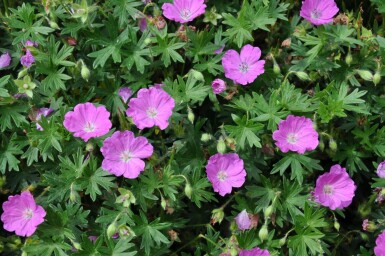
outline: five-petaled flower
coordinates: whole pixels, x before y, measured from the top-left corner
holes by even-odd
[[[206,170],[207,176],[209,180],[212,184],[215,192],[217,192],[222,196],[231,193],[233,187],[238,188],[242,186],[245,182],[246,172],[244,168],[244,164],[243,160],[239,158],[238,154],[235,153],[223,154],[218,153],[210,157],[206,166]]]
[[[336,4],[334,0],[306,0],[302,2],[302,6],[300,12],[300,16],[304,18],[314,25],[320,25],[329,23],[333,22],[333,17],[338,13],[339,9]]]
[[[167,19],[176,21],[181,23],[185,23],[191,21],[197,17],[205,13],[206,4],[205,6],[204,1],[205,0],[174,0],[173,4],[169,3],[164,3],[162,7],[163,13],[163,14]]]
[[[278,130],[274,131],[272,137],[276,142],[275,144],[285,153],[289,151],[293,151],[303,155],[305,151],[310,151],[315,149],[319,145],[318,134],[314,128],[312,120],[308,118],[289,115],[286,120],[281,121],[278,126]]]
[[[103,169],[117,176],[124,176],[125,178],[134,179],[138,177],[140,173],[144,170],[145,164],[142,159],[150,157],[153,152],[153,147],[144,136],[135,137],[133,132],[129,131],[125,131],[123,132],[117,131],[110,137],[104,140],[101,150],[104,158],[102,164]]]
[[[32,195],[29,191],[23,191],[20,195],[10,196],[8,197],[8,201],[4,202],[2,206],[3,210],[3,214],[1,216],[1,220],[4,225],[4,229],[11,232],[15,231],[16,235],[30,237],[36,230],[38,225],[42,223],[46,214],[45,210],[41,206],[37,205]]]
[[[336,164],[331,167],[329,172],[323,174],[317,178],[316,185],[314,192],[314,197],[316,202],[326,207],[328,207],[332,210],[345,208],[350,205],[355,194],[356,187],[354,182],[346,171],[346,169],[341,167],[340,165]]]
[[[259,47],[254,47],[251,45],[246,45],[242,47],[240,54],[234,50],[228,50],[225,54],[222,59],[222,63],[226,77],[242,85],[246,85],[253,82],[260,75],[264,73],[264,69],[265,61],[260,59],[261,55],[261,51]]]
[[[75,106],[74,110],[67,113],[64,118],[64,127],[69,131],[73,133],[75,137],[79,137],[86,142],[91,138],[98,137],[102,136],[108,133],[112,125],[111,121],[109,119],[110,114],[104,106],[95,107],[92,103],[87,102]]]
[[[168,120],[172,114],[172,112],[175,106],[175,102],[173,98],[161,88],[157,88],[154,86],[148,89],[143,89],[139,90],[137,94],[137,98],[133,98],[129,101],[128,108],[126,112],[127,116],[131,117],[134,123],[139,129],[150,128],[154,126],[158,126],[162,130],[166,129],[169,124]]]

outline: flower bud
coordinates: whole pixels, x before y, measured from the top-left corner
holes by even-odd
[[[209,142],[207,141],[211,140],[212,137],[211,134],[207,133],[203,133],[201,137],[201,141],[204,142]]]
[[[355,70],[355,71],[360,77],[366,81],[372,81],[373,79],[373,75],[370,71],[366,70]]]
[[[71,240],[71,242],[73,246],[76,250],[82,250],[81,244],[75,241]]]
[[[114,222],[110,224],[107,229],[106,234],[107,232],[107,237],[110,238],[116,233],[117,229],[117,227],[116,222]]]
[[[92,152],[94,150],[94,146],[93,143],[89,142],[86,144],[86,151],[88,152]]]
[[[6,176],[0,176],[0,191],[1,189],[6,183]]]
[[[353,60],[352,54],[349,52],[345,59],[346,64],[349,66],[350,66]]]
[[[286,241],[287,237],[285,236],[279,240],[279,246],[282,246],[286,244]]]
[[[267,207],[264,213],[264,217],[267,218],[269,218],[272,214],[274,210],[274,209],[273,205],[271,205]]]
[[[22,252],[21,256],[28,256],[27,252],[23,251]],[[2,252],[2,249],[0,247],[0,252]]]
[[[118,230],[119,234],[120,237],[123,238],[127,238],[134,237],[136,236],[133,230],[127,226],[123,224],[124,225],[119,226]]]
[[[239,230],[246,230],[250,229],[252,224],[249,215],[246,210],[245,208],[244,210],[239,213],[235,218],[235,221],[237,225]]]
[[[189,182],[186,182],[186,184],[184,190],[185,195],[190,199],[191,199],[192,193],[192,188]]]
[[[267,226],[265,223],[261,228],[258,235],[259,235],[260,240],[263,241],[267,239],[268,237],[268,231]]]
[[[325,144],[323,140],[321,139],[320,138],[319,145],[318,146],[321,151],[324,151],[325,147]]]
[[[217,223],[221,223],[224,217],[224,213],[223,208],[217,208],[212,211],[211,223],[213,224]]]
[[[330,138],[329,142],[329,146],[330,150],[333,150],[331,151],[336,152],[337,148],[337,144],[335,140],[332,138]]]
[[[193,125],[195,117],[195,116],[193,112],[189,106],[187,110],[188,110],[188,119]]]
[[[336,218],[334,221],[334,227],[338,232],[340,228],[340,225],[338,221],[337,220]]]
[[[49,23],[50,27],[56,30],[56,29],[60,29],[59,28],[58,24],[54,21],[49,21]]]
[[[281,72],[279,65],[275,62],[274,63],[273,68],[273,72],[277,75],[279,75]]]
[[[373,78],[373,82],[375,86],[376,85],[380,83],[381,79],[381,75],[378,71],[374,74]]]
[[[147,45],[151,43],[151,38],[146,38],[143,43],[145,44],[143,45]]]
[[[368,221],[370,220],[366,219],[363,221],[362,228],[364,231],[375,232],[373,231],[377,230],[377,225],[372,221]]]
[[[81,69],[81,75],[84,80],[88,81],[88,80],[90,76],[90,71],[84,63],[83,61]]]
[[[233,256],[237,256],[238,255],[238,251],[237,248],[233,247],[230,249],[230,255]]]
[[[192,69],[190,71],[191,75],[192,73],[193,78],[199,81],[205,81],[204,77],[202,73],[196,70]]]
[[[295,72],[295,74],[301,81],[305,81],[310,80],[310,78],[308,74],[302,71],[297,71],[299,72]]]
[[[164,211],[166,209],[167,203],[163,196],[161,196],[161,206],[163,209]]]
[[[28,74],[28,69],[22,69],[18,74],[18,79],[22,78],[26,75]]]
[[[220,138],[217,143],[217,149],[218,153],[224,154],[226,151],[226,146],[225,141],[221,138]]]

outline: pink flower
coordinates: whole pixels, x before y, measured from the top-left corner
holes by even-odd
[[[374,252],[376,256],[385,256],[385,231],[384,231],[377,237],[376,241],[376,245],[374,249]]]
[[[101,150],[104,158],[102,164],[103,169],[117,176],[124,176],[125,178],[134,179],[138,177],[140,173],[144,170],[145,164],[142,159],[150,157],[153,152],[153,147],[146,138],[141,136],[135,137],[133,132],[129,131],[122,132],[118,131],[104,141]]]
[[[38,225],[42,223],[46,214],[45,210],[41,206],[37,205],[33,197],[29,191],[25,191],[18,195],[8,197],[8,201],[4,202],[2,206],[3,210],[3,214],[1,216],[1,220],[4,224],[4,229],[11,232],[15,231],[16,235],[30,237],[36,230]]]
[[[234,153],[226,154],[222,154],[218,153],[210,157],[206,166],[206,172],[209,180],[212,184],[215,192],[217,192],[222,196],[232,192],[232,187],[240,188],[245,182],[246,172],[244,166],[243,160],[239,158],[238,154]]]
[[[22,65],[28,68],[32,65],[35,61],[34,57],[30,51],[31,50],[27,50],[25,55],[21,57],[20,61]]]
[[[239,256],[270,256],[270,252],[269,254],[268,250],[261,249],[257,247],[255,248],[254,248],[250,250],[244,250],[240,251]]]
[[[281,121],[278,126],[278,130],[274,131],[272,137],[276,141],[275,145],[279,147],[281,151],[285,153],[289,151],[293,151],[303,155],[305,151],[310,151],[315,149],[319,143],[318,138],[318,134],[314,128],[312,120],[308,118],[289,115],[286,120]]]
[[[141,32],[143,32],[147,29],[148,25],[147,22],[147,18],[139,18],[138,21],[139,28]]]
[[[36,42],[30,41],[32,40],[27,40],[25,44],[25,47],[29,46],[32,47],[38,47],[38,43]]]
[[[124,103],[127,103],[128,99],[130,98],[132,94],[132,90],[128,87],[124,87],[120,88],[118,93]]]
[[[226,90],[226,83],[221,79],[215,79],[212,83],[212,87],[214,94],[219,94]]]
[[[226,52],[222,59],[222,64],[224,68],[225,76],[230,79],[237,83],[244,85],[251,83],[260,75],[264,73],[265,60],[259,60],[261,56],[261,52],[260,48],[251,46],[249,44],[242,47],[240,54],[234,50],[230,50]]]
[[[377,168],[377,175],[381,178],[385,178],[385,161],[384,161],[380,163]]]
[[[11,57],[9,53],[7,52],[3,54],[0,57],[0,69],[4,68],[9,66],[11,62]]]
[[[168,3],[164,3],[162,7],[163,13],[163,14],[167,19],[176,21],[181,23],[185,23],[191,21],[197,17],[205,13],[206,4],[205,6],[204,1],[205,0],[174,0],[173,4]]]
[[[332,210],[345,208],[350,205],[355,194],[356,187],[354,182],[349,176],[345,168],[343,168],[337,164],[331,167],[330,172],[324,174],[318,177],[316,183],[316,187],[314,191],[314,197],[316,202],[326,207],[328,207]]]
[[[135,125],[140,129],[149,128],[154,126],[158,126],[162,130],[166,129],[169,125],[168,120],[172,114],[172,112],[175,106],[175,102],[173,98],[163,90],[155,87],[152,87],[148,89],[142,89],[138,91],[137,98],[131,98],[126,112],[127,116],[131,117]]]
[[[67,112],[64,118],[64,127],[69,131],[73,133],[75,137],[79,137],[86,142],[91,138],[98,137],[102,136],[108,133],[112,125],[111,121],[109,119],[110,114],[104,106],[96,107],[91,103],[87,102],[75,106],[74,111]]]
[[[50,108],[40,108],[37,113],[36,120],[36,121],[40,121],[41,120],[41,116],[47,117],[47,116],[51,114],[54,110]],[[38,130],[42,131],[43,129],[38,122],[37,124],[36,122],[36,126],[37,130]]]
[[[247,230],[251,228],[252,224],[251,220],[246,210],[245,209],[239,213],[236,217],[235,220],[239,230]]]
[[[221,45],[221,47],[213,52],[216,54],[218,54],[222,53],[225,47],[225,45]]]
[[[302,6],[300,12],[300,16],[304,18],[314,25],[320,25],[329,23],[333,22],[333,17],[338,13],[339,9],[336,4],[334,0],[305,0],[302,2]]]

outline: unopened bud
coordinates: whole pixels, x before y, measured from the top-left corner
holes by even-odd
[[[145,44],[143,45],[147,45],[151,43],[151,38],[146,38],[143,43]]]
[[[20,79],[24,77],[24,76],[28,74],[28,69],[22,69],[18,74],[18,79]]]
[[[324,141],[322,139],[319,141],[319,145],[318,146],[321,151],[324,151],[325,145]]]
[[[81,244],[75,241],[70,240],[72,241],[71,242],[73,246],[76,250],[82,250]]]
[[[330,150],[332,150],[334,153],[337,149],[337,144],[335,140],[331,138],[330,138],[329,142],[329,146]]]
[[[163,209],[164,211],[166,209],[167,203],[163,196],[161,196],[161,206]]]
[[[53,21],[49,21],[49,23],[50,27],[56,30],[57,29],[59,29],[59,27],[57,23]]]
[[[345,59],[346,64],[349,66],[350,66],[353,60],[352,54],[349,52]]]
[[[279,240],[279,246],[282,246],[286,244],[286,239],[287,239],[285,235],[284,237]]]
[[[376,72],[373,77],[373,81],[374,85],[376,85],[380,83],[381,79],[381,74],[378,72]]]
[[[224,213],[223,208],[217,208],[212,211],[211,223],[213,224],[217,223],[221,223],[224,217]]]
[[[127,226],[123,224],[124,225],[119,226],[118,230],[119,234],[119,237],[126,238],[134,237],[136,236],[133,230]]]
[[[262,241],[266,240],[268,237],[268,231],[267,226],[265,223],[261,228],[258,235],[259,235],[259,237],[261,240]]]
[[[355,71],[360,77],[366,81],[372,81],[373,79],[373,75],[370,71],[366,70],[355,70]]]
[[[340,228],[340,224],[339,223],[335,218],[334,223],[334,227],[338,232]]]
[[[271,205],[267,207],[264,213],[264,217],[267,218],[269,218],[273,212],[274,211],[274,207]]]
[[[188,119],[193,125],[195,117],[195,116],[193,112],[189,106],[187,110],[188,110]]]
[[[117,229],[117,227],[116,222],[114,222],[110,224],[107,229],[106,234],[107,232],[107,237],[110,238],[116,233]]]
[[[281,72],[279,65],[276,63],[274,63],[273,68],[273,72],[277,75],[279,75]]]
[[[27,252],[23,251],[22,252],[21,256],[28,256]],[[0,252],[2,252],[2,249],[0,247]]]
[[[185,187],[184,191],[186,196],[190,199],[191,199],[192,193],[192,188],[189,182],[187,182],[185,186]]]
[[[295,74],[300,80],[305,81],[310,80],[310,78],[308,74],[302,71],[297,71],[299,72],[294,72]]]
[[[94,146],[93,143],[89,142],[86,144],[86,151],[88,152],[92,152],[94,150]]]
[[[217,149],[218,153],[224,154],[226,151],[226,146],[225,141],[221,138],[220,138],[217,143]]]
[[[237,248],[233,247],[230,249],[230,255],[233,256],[237,256],[238,255],[238,251]]]
[[[84,80],[88,81],[88,80],[90,76],[90,71],[87,66],[83,63],[82,64],[81,71],[81,75]]]
[[[201,137],[201,141],[204,142],[209,142],[207,141],[211,140],[212,137],[211,134],[205,133],[203,133]]]
[[[190,71],[191,75],[192,73],[193,78],[199,81],[205,81],[204,77],[202,73],[196,70],[192,69]]]

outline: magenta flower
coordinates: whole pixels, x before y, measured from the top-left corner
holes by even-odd
[[[237,225],[239,230],[247,230],[251,228],[252,224],[251,220],[246,210],[245,209],[239,213],[235,218],[235,221]]]
[[[204,1],[205,0],[174,0],[173,4],[168,3],[164,3],[162,7],[163,13],[163,14],[167,19],[175,21],[182,23],[185,23],[191,21],[197,17],[205,13],[206,4],[205,6]]]
[[[1,220],[4,224],[4,229],[11,232],[15,231],[16,235],[30,237],[36,230],[38,225],[42,223],[46,214],[45,210],[41,206],[37,205],[33,197],[29,191],[23,191],[20,195],[10,196],[8,197],[8,201],[4,202],[2,206],[3,210],[3,214],[1,216]]]
[[[339,9],[336,4],[334,0],[305,0],[302,2],[302,6],[300,12],[300,16],[307,20],[311,23],[315,25],[320,25],[329,23],[333,22],[333,17],[338,13]]]
[[[128,87],[124,87],[120,88],[118,93],[124,103],[127,103],[128,99],[130,98],[132,94],[132,90]]]
[[[125,178],[134,179],[138,177],[140,173],[144,170],[145,164],[142,159],[150,157],[153,152],[153,147],[144,136],[135,137],[133,132],[129,131],[122,132],[118,131],[104,141],[101,150],[104,158],[102,164],[103,169],[117,176],[124,176]]]
[[[374,252],[376,256],[385,256],[385,231],[384,231],[377,237],[376,241],[376,245],[374,249]]]
[[[127,116],[131,117],[135,125],[140,129],[149,128],[154,126],[158,126],[162,130],[166,129],[169,125],[168,120],[172,114],[172,112],[175,106],[175,102],[173,98],[163,90],[155,87],[152,87],[148,89],[142,89],[138,91],[137,98],[131,98],[126,112]]]
[[[244,168],[243,160],[239,158],[238,154],[235,153],[223,154],[218,153],[210,157],[206,166],[206,170],[207,176],[209,180],[212,184],[215,192],[217,192],[222,196],[232,192],[232,187],[238,188],[242,186],[245,182],[246,172]]]
[[[36,42],[30,41],[32,40],[27,40],[25,44],[25,47],[29,46],[32,47],[38,47],[38,43]]]
[[[35,62],[34,56],[32,54],[29,50],[27,50],[25,55],[21,57],[20,61],[22,65],[28,68]]]
[[[141,32],[143,32],[147,29],[148,25],[147,22],[147,18],[139,18],[138,21],[139,28]]]
[[[212,83],[212,87],[214,94],[219,94],[226,90],[226,83],[221,79],[217,79],[219,78],[215,79]]]
[[[239,254],[239,256],[270,256],[270,254],[268,250],[261,249],[257,247],[255,248],[254,248],[250,250],[241,250]]]
[[[346,171],[346,169],[341,167],[341,166],[337,164],[331,167],[330,172],[324,174],[318,177],[316,183],[316,187],[314,191],[314,197],[316,202],[326,207],[328,207],[332,210],[345,208],[350,205],[355,194],[356,187],[354,182]]]
[[[91,138],[98,137],[102,136],[108,133],[112,125],[111,121],[109,119],[110,114],[104,106],[96,107],[91,103],[87,102],[75,106],[74,111],[67,112],[64,118],[64,127],[69,131],[73,133],[75,137],[79,137],[86,142]]]
[[[221,45],[221,47],[213,52],[216,54],[218,54],[222,53],[225,47],[225,45]]]
[[[385,178],[385,161],[384,161],[380,163],[377,168],[377,175],[381,178]]]
[[[274,131],[272,137],[276,141],[275,145],[279,147],[281,151],[285,153],[289,151],[293,151],[303,155],[305,151],[310,151],[315,149],[319,143],[318,138],[318,134],[314,128],[312,120],[308,118],[289,115],[286,119],[281,121],[278,126],[278,130]]]
[[[36,121],[40,121],[41,120],[41,116],[47,117],[47,116],[51,114],[54,110],[50,108],[40,108],[37,113],[36,120]],[[37,130],[38,130],[42,131],[43,129],[38,122],[37,124],[36,122],[36,126]]]
[[[261,52],[260,48],[251,46],[249,44],[242,47],[240,54],[234,50],[230,50],[226,52],[222,59],[222,64],[224,68],[225,76],[230,79],[237,83],[244,85],[251,83],[260,75],[264,73],[265,60],[259,60],[261,56]]]
[[[0,57],[0,69],[4,68],[9,66],[11,62],[11,57],[9,53],[7,52],[3,54]]]

